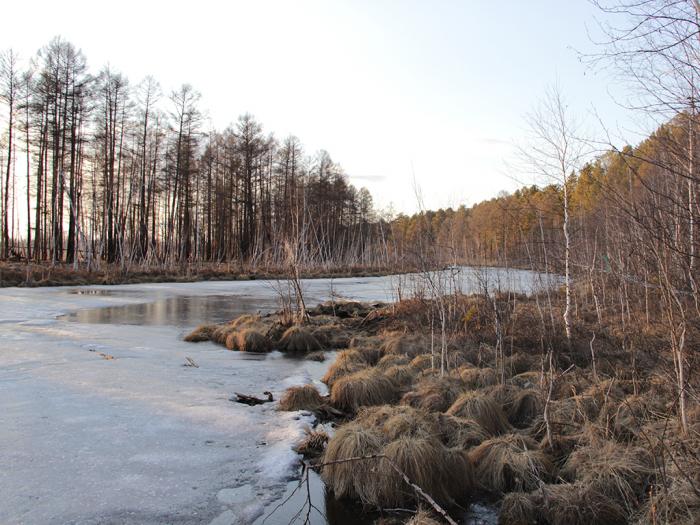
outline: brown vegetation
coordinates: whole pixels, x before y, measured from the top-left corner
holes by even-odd
[[[185,336],[184,340],[187,342],[205,342],[211,340],[215,330],[217,329],[216,325],[200,325],[187,335]]]
[[[308,410],[311,411],[316,410],[324,404],[324,400],[316,388],[311,385],[303,385],[301,386],[294,386],[287,389],[280,399],[278,409],[284,411]]]
[[[282,336],[279,343],[279,350],[294,353],[304,353],[317,351],[322,349],[321,345],[316,337],[305,327],[295,325],[287,329]]]
[[[226,339],[226,347],[231,350],[236,350],[246,352],[263,353],[270,352],[273,348],[273,343],[268,337],[254,328],[248,327],[237,329],[233,327],[234,331],[229,334]]]
[[[483,488],[493,493],[500,494],[515,491],[530,491],[536,489],[540,484],[549,480],[554,470],[552,462],[533,440],[517,434],[507,434],[485,441],[470,451],[469,456],[475,466],[477,479]]]
[[[584,524],[595,523],[694,523],[700,504],[696,491],[698,464],[690,452],[700,440],[696,435],[683,435],[674,407],[675,391],[664,379],[673,369],[657,357],[653,370],[629,373],[629,357],[611,331],[598,327],[597,372],[593,375],[588,334],[575,326],[572,349],[559,349],[551,369],[529,349],[513,344],[507,358],[497,351],[494,333],[485,326],[455,329],[444,372],[440,371],[440,358],[423,345],[427,320],[417,321],[418,309],[398,306],[395,313],[384,310],[364,329],[325,314],[313,315],[306,325],[289,332],[312,335],[320,327],[356,334],[348,343],[352,348],[339,351],[323,379],[331,390],[327,401],[311,385],[289,389],[280,400],[280,410],[312,410],[319,416],[341,422],[334,437],[310,434],[297,449],[320,464],[323,479],[335,496],[352,498],[372,507],[415,508],[428,502],[405,480],[405,476],[441,505],[455,509],[484,494],[499,500],[502,523]],[[278,318],[252,316],[214,327],[200,327],[192,338],[235,338],[248,331],[283,336]],[[700,408],[690,404],[686,415],[690,431],[700,428]],[[473,307],[475,299],[455,297],[454,310]],[[635,359],[648,361],[645,350],[638,350]],[[413,327],[412,335],[401,329],[404,322]]]
[[[352,413],[357,411],[360,407],[392,403],[397,397],[398,391],[393,381],[379,371],[366,369],[342,377],[333,383],[331,389],[331,402],[335,407]]]

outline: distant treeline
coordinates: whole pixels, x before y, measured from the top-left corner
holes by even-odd
[[[698,248],[698,206],[695,169],[697,165],[696,150],[688,150],[689,138],[693,140],[695,119],[684,113],[677,116],[637,146],[609,151],[584,164],[580,170],[572,173],[566,178],[570,226],[572,273],[585,275],[594,270],[606,273],[639,277],[639,282],[659,278],[659,258],[663,260],[664,272],[669,271],[683,288],[690,290],[693,284]],[[417,246],[428,246],[428,239],[434,243],[433,253],[443,262],[473,262],[541,269],[562,270],[565,246],[563,229],[564,213],[564,189],[562,184],[553,183],[541,187],[531,186],[481,202],[472,206],[428,211],[412,216],[398,216],[391,224],[392,238],[398,253],[412,254]]]
[[[222,132],[207,128],[199,104],[200,95],[187,83],[165,96],[156,80],[149,77],[134,85],[123,75],[105,66],[97,75],[90,72],[84,54],[62,38],[55,38],[38,52],[25,69],[20,67],[14,52],[3,53],[0,101],[4,102],[5,125],[0,136],[2,176],[2,258],[21,258],[40,262],[121,263],[149,263],[241,260],[276,264],[290,258],[372,265],[375,254],[368,248],[376,243],[372,199],[367,189],[356,189],[325,150],[308,157],[298,139],[292,136],[280,141],[263,132],[262,125],[247,113]]]

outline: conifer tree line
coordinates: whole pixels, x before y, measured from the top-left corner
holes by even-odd
[[[223,131],[208,130],[197,91],[188,83],[167,94],[153,77],[132,84],[124,75],[106,66],[93,75],[81,50],[58,36],[45,45],[27,64],[12,51],[2,53],[0,84],[1,146],[1,258],[92,266],[102,262],[151,264],[202,261],[254,261],[280,265],[292,252],[302,260],[370,266],[377,262],[372,195],[365,189],[356,189],[326,151],[309,156],[296,136],[277,140],[247,113]]]

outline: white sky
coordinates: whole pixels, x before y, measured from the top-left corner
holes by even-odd
[[[4,7],[0,49],[13,48],[25,59],[58,34],[83,50],[94,73],[107,63],[128,76],[134,85],[149,73],[158,79],[166,93],[186,81],[202,93],[202,108],[209,113],[214,126],[221,129],[248,111],[280,138],[292,132],[302,140],[308,153],[324,148],[342,165],[356,186],[368,186],[379,206],[409,212],[416,210],[413,182],[414,173],[428,208],[471,204],[518,186],[506,165],[523,136],[523,117],[541,96],[547,85],[557,82],[575,111],[586,116],[594,107],[610,127],[627,125],[625,113],[610,99],[610,80],[582,66],[574,50],[593,50],[586,31],[595,27],[595,9],[585,0],[422,1],[380,0],[232,0],[219,2],[135,1],[113,2],[77,1],[15,1]]]

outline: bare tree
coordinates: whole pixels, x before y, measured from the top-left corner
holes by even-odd
[[[13,165],[13,150],[14,144],[13,135],[20,83],[17,54],[11,48],[0,55],[0,99],[8,105],[8,127],[7,150],[3,203],[2,232],[2,253],[4,258],[8,258],[10,253],[9,216],[10,179]]]
[[[563,315],[563,320],[567,339],[570,343],[572,334],[571,307],[572,284],[571,271],[571,238],[569,180],[581,167],[588,152],[586,142],[579,137],[580,125],[572,115],[563,96],[558,87],[554,86],[547,89],[544,97],[531,113],[526,118],[530,133],[528,146],[521,148],[521,153],[531,171],[541,180],[558,185],[561,189],[563,218],[562,227],[564,241],[564,267],[565,309]]]

